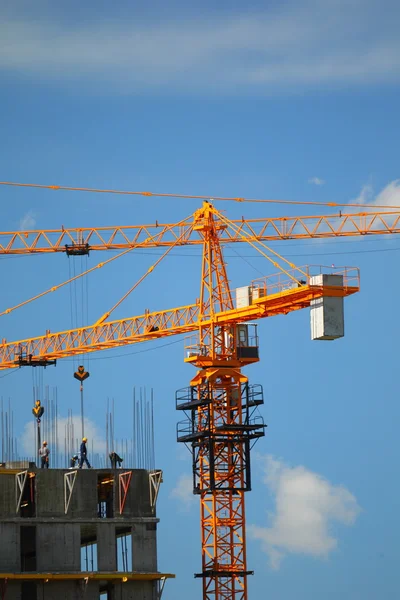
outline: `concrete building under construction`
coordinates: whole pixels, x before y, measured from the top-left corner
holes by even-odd
[[[166,579],[174,575],[159,573],[157,565],[157,530],[156,501],[162,477],[162,471],[139,469],[86,469],[78,470],[48,469],[39,470],[31,463],[25,466],[9,464],[0,469],[0,596],[2,600],[106,600],[155,600],[160,599]]]

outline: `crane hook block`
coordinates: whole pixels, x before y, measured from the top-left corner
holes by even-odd
[[[78,379],[81,383],[82,382],[89,377],[89,372],[85,371],[84,366],[80,365],[82,366],[78,366],[78,370],[74,373],[74,378]]]
[[[36,400],[35,405],[32,409],[32,412],[35,417],[35,418],[40,419],[42,416],[44,412],[44,408],[45,407],[41,406],[41,402],[40,400]]]

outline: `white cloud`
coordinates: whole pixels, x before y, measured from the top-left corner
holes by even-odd
[[[400,206],[400,178],[391,182],[379,193],[374,202],[378,205]]]
[[[260,540],[273,569],[279,569],[281,561],[285,555],[292,553],[304,554],[316,557],[325,557],[337,547],[338,541],[331,529],[331,525],[334,521],[347,525],[353,524],[361,510],[355,498],[344,486],[331,484],[328,480],[302,466],[291,467],[271,456],[263,457],[264,481],[275,498],[275,511],[268,515],[269,526],[263,527],[252,525],[248,528],[251,538]]]
[[[172,489],[170,493],[170,497],[177,500],[185,510],[189,510],[189,508],[195,504],[195,497],[193,494],[193,481],[192,476],[184,474],[178,478],[176,486]]]
[[[322,179],[317,177],[313,177],[308,180],[308,183],[313,184],[319,186],[323,185],[325,184],[325,180]]]
[[[373,197],[373,189],[371,185],[369,184],[364,184],[360,192],[356,199],[351,200],[352,203],[356,203],[365,204],[371,202]]]
[[[400,206],[400,179],[392,181],[387,185],[376,195],[375,195],[373,187],[369,184],[363,186],[359,195],[353,202],[356,203],[367,204],[373,206],[387,206],[389,207]]]
[[[40,14],[29,20],[29,11],[0,12],[0,70],[63,82],[79,80],[82,89],[95,83],[103,89],[106,80],[108,93],[141,93],[161,86],[167,91],[204,92],[229,90],[242,94],[259,90],[263,93],[270,93],[289,88],[296,92],[302,85],[306,87],[396,82],[400,80],[400,42],[391,9],[382,11],[379,0],[371,0],[367,3],[359,0],[290,0],[259,12],[249,11],[227,13],[214,9],[208,13],[204,9],[199,17],[194,8],[190,16],[171,12],[169,18],[158,19],[137,11],[127,13],[124,19],[82,19],[62,21],[61,15],[51,19],[50,13]]]
[[[20,231],[24,231],[32,229],[36,224],[36,216],[32,210],[27,211],[19,221],[19,229]]]
[[[106,445],[104,435],[97,426],[97,425],[85,417],[84,422],[85,435],[88,439],[89,448],[91,453],[92,447],[92,440],[93,442],[93,449],[94,453],[105,454],[106,450]],[[22,437],[22,446],[25,453],[30,456],[33,454],[34,442],[34,429],[31,421],[25,425]],[[58,417],[58,433],[59,431],[58,449],[63,452],[64,450],[64,438],[68,419]],[[75,433],[74,437],[80,440],[81,434],[81,416],[72,416],[72,423]],[[50,447],[50,451],[54,452],[55,448]],[[41,435],[45,435],[45,430],[42,428],[43,434]],[[79,447],[75,450],[78,451]]]

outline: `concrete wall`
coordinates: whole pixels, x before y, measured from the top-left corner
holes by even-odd
[[[0,490],[1,488],[0,497],[0,521],[2,517],[15,516],[16,514],[16,503],[15,480],[15,474],[6,474],[2,473],[0,476]]]
[[[5,599],[6,600],[21,600],[21,583],[17,581],[9,581],[7,584]]]
[[[132,571],[151,572],[157,572],[157,555],[156,524],[150,523],[137,523],[132,526]]]
[[[72,494],[71,503],[67,514],[72,517],[77,517],[81,519],[86,519],[97,518],[97,505],[98,501],[97,486],[97,470],[78,470],[74,488]]]
[[[64,485],[62,471],[49,469],[45,469],[36,473],[35,484],[36,516],[41,517],[54,517],[64,515]]]
[[[46,583],[41,582],[37,584],[37,600],[98,600],[99,596],[99,586],[98,582],[90,582],[86,585],[83,581],[50,581]]]
[[[81,536],[79,524],[59,523],[41,524],[37,528],[36,534],[37,552],[37,572],[57,572],[80,571],[81,566],[80,549]]]
[[[123,518],[138,516],[148,517],[155,516],[151,509],[150,500],[149,477],[147,471],[143,470],[132,470],[132,476],[123,513]],[[118,470],[115,472],[114,491],[114,496],[115,500],[114,511],[115,517],[119,517],[119,474],[126,472],[123,470]]]
[[[48,470],[37,471],[35,479],[36,485],[36,513],[38,517],[65,517],[64,492],[64,474],[72,471],[56,469],[50,469]],[[78,517],[82,519],[89,519],[97,517],[97,474],[96,470],[78,470],[74,486],[68,511],[68,517]]]
[[[35,492],[36,514],[37,518],[65,518],[64,491],[64,473],[71,473],[71,470],[53,469],[36,470],[35,477]],[[90,519],[97,518],[97,486],[98,476],[110,473],[109,470],[82,469],[78,470],[68,512],[68,518]],[[154,517],[156,512],[151,510],[148,472],[144,470],[132,470],[132,476],[122,517],[124,519],[131,517]],[[1,474],[0,513],[0,519],[16,517],[15,473],[10,474]],[[120,497],[119,490],[119,476],[125,470],[116,470],[112,472],[114,479],[114,518],[121,517],[119,510]]]
[[[117,556],[116,533],[114,523],[105,522],[97,524],[97,549],[98,571],[117,571]]]
[[[20,571],[20,529],[18,524],[10,523],[0,523],[0,572],[5,573]]]
[[[150,581],[129,581],[125,583],[116,583],[114,586],[114,596],[116,600],[156,600],[157,597],[156,592],[156,582]]]

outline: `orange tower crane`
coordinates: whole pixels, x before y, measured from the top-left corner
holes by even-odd
[[[247,578],[249,574],[246,557],[245,512],[244,494],[251,489],[250,449],[253,443],[264,434],[265,423],[257,411],[263,400],[262,386],[250,385],[241,368],[259,360],[257,329],[254,320],[312,306],[324,299],[340,299],[359,291],[359,274],[357,269],[333,271],[326,277],[307,268],[297,268],[265,245],[263,240],[315,237],[333,237],[366,233],[398,233],[399,213],[393,213],[390,221],[387,213],[334,216],[335,224],[327,217],[230,221],[208,201],[201,208],[179,224],[150,225],[127,228],[80,229],[59,231],[15,232],[0,234],[0,253],[26,253],[64,251],[70,254],[82,254],[94,249],[118,248],[125,252],[137,247],[166,247],[166,251],[156,264],[175,246],[202,244],[202,268],[199,300],[195,304],[113,321],[108,320],[116,305],[91,326],[55,333],[48,332],[43,336],[12,342],[2,341],[0,345],[0,369],[29,365],[45,365],[61,358],[178,334],[198,332],[196,339],[187,344],[185,361],[194,365],[197,370],[188,387],[176,393],[177,409],[185,412],[187,418],[178,424],[177,438],[191,447],[193,468],[193,492],[199,495],[201,504],[202,570],[197,576],[202,579],[204,600],[247,600]],[[246,287],[246,298],[233,297],[229,284],[221,246],[225,243],[246,241],[256,248],[281,271],[276,276],[263,278]],[[3,315],[26,303],[4,310]],[[138,283],[154,269],[154,264]],[[58,236],[56,242],[52,241],[55,232]]]

